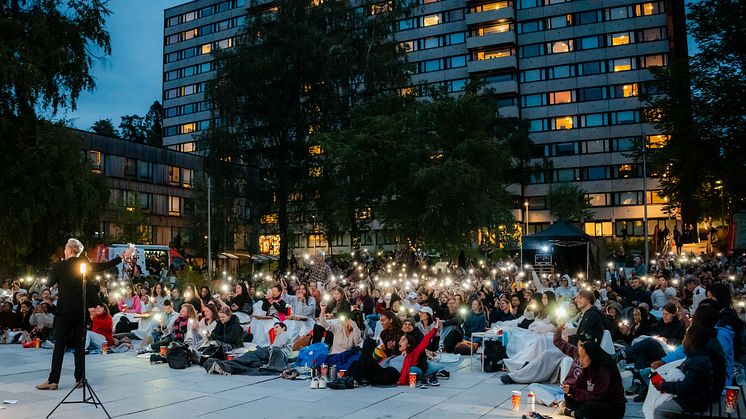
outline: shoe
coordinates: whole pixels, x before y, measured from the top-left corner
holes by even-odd
[[[36,386],[36,389],[41,390],[57,390],[58,388],[58,383],[49,383],[48,381],[43,383]]]
[[[219,375],[230,376],[231,374],[222,369],[218,362],[214,362],[210,367],[208,371],[209,374],[215,374]]]
[[[423,379],[420,383],[419,387],[421,388],[419,389],[428,389],[429,387],[427,379]]]
[[[340,378],[327,384],[327,388],[331,389],[340,390],[350,389],[354,389],[354,378],[350,377],[345,376],[345,377]]]
[[[568,408],[564,408],[562,413],[564,416],[573,417],[574,417],[574,411]]]
[[[625,395],[630,396],[636,395],[639,394],[640,386],[639,382],[635,381],[634,381],[628,390],[625,391]]]
[[[151,348],[149,347],[142,347],[137,350],[137,354],[139,355],[147,353],[153,352]]]
[[[639,391],[641,392],[632,400],[636,403],[641,403],[645,401],[647,395],[648,389],[647,385]]]
[[[81,388],[85,385],[84,384],[82,380],[78,381],[77,380],[75,387],[73,388]]]
[[[505,374],[501,376],[500,379],[502,383],[507,385],[510,384],[515,384],[515,381],[511,379],[511,377],[507,374]]]
[[[450,377],[450,372],[444,369],[439,371],[434,375],[437,377],[441,379],[448,380]]]
[[[435,375],[428,377],[428,385],[436,387],[440,385],[440,384],[437,377]]]
[[[318,388],[321,389],[326,389],[327,387],[327,383],[326,379],[322,377],[322,378],[319,379],[318,384]]]
[[[313,377],[311,381],[310,386],[311,389],[318,389],[319,387],[319,380],[317,377]]]

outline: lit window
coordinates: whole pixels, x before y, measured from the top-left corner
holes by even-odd
[[[665,65],[665,60],[664,55],[653,55],[649,56],[643,57],[643,67],[648,68],[650,67],[663,66]]]
[[[586,196],[588,204],[592,206],[605,206],[607,205],[606,200],[606,194],[602,193],[598,193],[594,194],[587,194]]]
[[[646,4],[636,6],[637,14],[644,16],[656,14],[661,12],[660,8],[658,3],[644,3]]]
[[[648,145],[649,148],[660,148],[664,146],[667,142],[669,140],[669,136],[667,135],[651,135],[647,137]]]
[[[193,170],[191,169],[184,169],[183,171],[182,186],[186,188],[191,188],[193,185]]]
[[[479,28],[478,32],[478,36],[482,36],[494,33],[500,33],[505,32],[510,30],[510,24],[497,24],[499,25],[494,25],[486,27]]]
[[[272,213],[270,214],[266,214],[261,217],[261,224],[276,224],[278,221],[278,214],[276,213]]]
[[[615,34],[611,35],[611,42],[612,46],[616,46],[629,44],[630,42],[630,38],[629,33],[618,33],[620,34]]]
[[[632,84],[627,84],[622,86],[622,91],[623,97],[631,97],[638,96],[638,86],[637,82]]]
[[[436,25],[440,23],[440,19],[439,15],[435,14],[435,15],[424,16],[423,19],[423,26],[427,27],[428,26]]]
[[[509,6],[508,2],[507,1],[503,1],[501,2],[497,2],[484,4],[476,7],[475,13],[476,12],[483,12],[495,10],[498,10]]]
[[[317,156],[322,154],[322,150],[320,145],[314,145],[309,147],[309,155],[313,156]]]
[[[614,72],[617,72],[628,71],[632,69],[631,59],[627,58],[628,59],[620,59],[614,60],[613,69]]]
[[[556,129],[572,129],[574,125],[574,122],[573,117],[569,116],[565,117],[562,117],[556,118]]]
[[[181,198],[176,196],[169,196],[169,215],[174,216],[179,216],[181,213]]]
[[[552,44],[552,53],[561,53],[570,52],[572,49],[572,41],[558,41],[553,43]]]
[[[189,123],[181,125],[181,133],[184,134],[188,134],[196,131],[196,123]]]
[[[486,60],[498,58],[505,57],[512,55],[512,49],[503,49],[501,50],[497,50],[478,52],[477,55],[477,60]]]
[[[572,91],[564,91],[560,92],[555,92],[550,94],[550,104],[554,104],[571,103],[572,101]]]
[[[280,235],[259,235],[259,249],[261,254],[268,255],[279,255],[280,243]]]
[[[180,183],[180,168],[175,166],[169,166],[169,182],[174,183]]]
[[[181,144],[181,151],[187,153],[192,153],[196,151],[196,146],[194,142],[191,142],[187,143]]]
[[[201,54],[208,54],[212,52],[212,44],[205,44],[201,46]]]
[[[356,209],[355,212],[355,216],[356,220],[361,221],[369,221],[371,218],[371,209],[372,208],[368,207],[366,208]]]
[[[100,151],[90,150],[88,154],[88,161],[92,171],[100,173],[102,170],[102,155]]]
[[[313,167],[309,168],[309,176],[312,177],[317,177],[315,178],[321,177],[322,173],[322,168],[320,167]]]
[[[624,164],[619,166],[619,174],[621,178],[628,178],[632,176],[634,169],[633,165],[628,164]]]

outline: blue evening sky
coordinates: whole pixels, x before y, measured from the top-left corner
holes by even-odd
[[[101,59],[94,60],[93,72],[97,85],[95,92],[82,92],[75,111],[60,112],[58,116],[70,120],[76,128],[87,130],[96,120],[110,118],[116,128],[119,124],[121,115],[134,114],[144,115],[154,100],[161,101],[163,34],[163,10],[187,2],[187,0],[109,0],[109,7],[112,13],[105,24],[111,36],[112,55]]]

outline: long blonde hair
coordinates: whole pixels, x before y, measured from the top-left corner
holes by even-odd
[[[188,314],[188,318],[195,320],[198,320],[198,316],[195,309],[193,305],[189,303],[183,303],[181,307],[187,309]]]

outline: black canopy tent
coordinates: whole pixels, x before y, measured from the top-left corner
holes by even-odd
[[[525,246],[532,247],[526,242],[551,242],[554,246],[567,247],[581,246],[585,244],[586,250],[586,278],[590,278],[590,245],[592,237],[585,233],[580,227],[562,220],[558,220],[548,228],[541,232],[530,235],[524,237],[521,243],[521,255]]]

